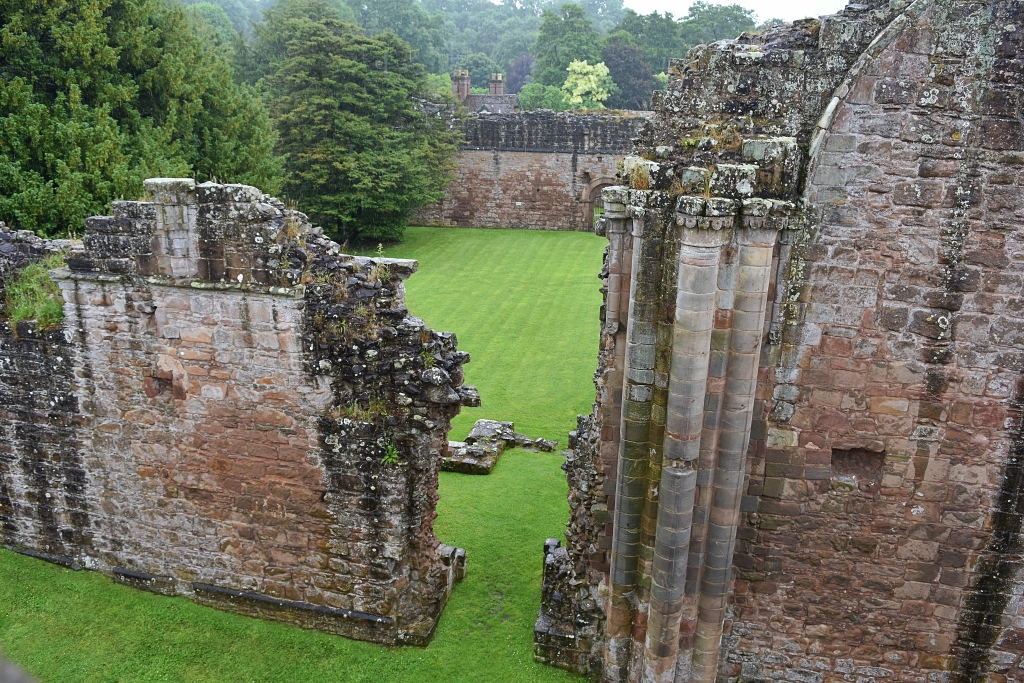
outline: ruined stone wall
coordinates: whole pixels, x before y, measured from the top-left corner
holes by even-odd
[[[124,583],[167,594],[182,594],[214,606],[377,642],[423,644],[430,638],[454,579],[453,548],[442,550],[433,532],[439,455],[461,400],[463,354],[452,335],[435,333],[405,311],[403,280],[415,272],[415,261],[347,257],[303,216],[253,188],[170,179],[147,181],[150,202],[113,202],[112,216],[88,218],[83,243],[67,256],[68,268],[53,272],[65,299],[65,320],[60,328],[41,333],[24,324],[2,337],[0,372],[7,434],[0,459],[0,514],[7,548],[101,571]]]
[[[617,164],[632,148],[632,143],[645,119],[643,113],[633,112],[626,115],[579,115],[541,110],[511,114],[470,116],[463,123],[464,140],[458,155],[455,180],[448,186],[446,200],[419,210],[412,220],[421,225],[540,229],[592,230],[593,203],[600,200],[600,190],[616,182]]]
[[[842,14],[695,49],[671,66],[668,90],[625,173],[632,189],[606,191],[608,247],[596,413],[580,424],[570,476],[572,515],[565,550],[548,546],[537,658],[613,681],[801,680],[1021,680],[1021,520],[1019,311],[1022,157],[1020,1],[853,3]]]

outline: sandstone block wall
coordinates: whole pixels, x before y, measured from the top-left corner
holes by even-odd
[[[442,202],[419,209],[412,222],[423,225],[541,229],[592,230],[594,202],[600,202],[600,190],[616,182],[617,165],[629,150],[645,120],[645,113],[633,112],[627,115],[581,115],[542,111],[509,114],[469,116],[463,124],[464,140],[457,159],[456,176]]]
[[[84,242],[67,256],[68,268],[54,272],[66,302],[63,326],[40,332],[25,322],[0,334],[0,414],[5,434],[0,450],[0,519],[5,547],[75,566],[103,571],[122,583],[167,594],[181,594],[221,608],[378,642],[423,644],[429,639],[455,579],[454,548],[439,545],[433,533],[439,456],[462,399],[462,364],[468,360],[451,334],[437,334],[406,312],[402,281],[415,271],[415,261],[347,257],[298,213],[251,187],[159,178],[146,182],[153,202],[113,202],[112,216],[88,218]]]
[[[698,48],[671,66],[669,84],[635,157],[625,160],[629,188],[607,190],[605,300],[595,413],[581,421],[568,471],[572,512],[564,549],[549,543],[536,653],[539,659],[612,681],[973,681],[1022,680],[1021,605],[1020,331],[1022,182],[1021,37],[1022,2],[854,2],[841,14]]]

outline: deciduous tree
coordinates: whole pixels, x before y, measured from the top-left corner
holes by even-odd
[[[521,108],[525,110],[546,109],[554,111],[565,111],[570,108],[565,99],[565,95],[561,88],[553,86],[546,86],[535,82],[524,85],[519,92],[519,100]]]
[[[723,39],[735,38],[745,31],[753,30],[756,25],[754,12],[737,4],[725,5],[713,4],[704,0],[696,0],[690,7],[687,15],[680,20],[680,28],[682,39],[688,48],[698,44],[707,43]]]
[[[638,47],[616,40],[605,47],[602,53],[602,57],[617,88],[605,104],[612,108],[637,110],[650,108],[651,98],[657,84],[649,66],[644,60],[643,51]]]
[[[573,109],[604,109],[604,103],[612,92],[616,91],[617,87],[610,77],[608,67],[602,62],[591,65],[584,61],[572,61],[567,69],[568,75],[562,86],[565,102]]]
[[[484,53],[474,53],[461,60],[456,67],[470,71],[471,87],[488,89],[491,76],[492,73],[496,73],[501,71],[501,67],[493,60]]]
[[[550,10],[544,10],[541,24],[533,51],[536,61],[533,74],[534,80],[540,84],[560,87],[565,80],[568,66],[574,60],[596,63],[600,60],[600,37],[582,7],[572,4],[564,4],[557,13]]]
[[[523,54],[516,59],[508,73],[506,79],[506,92],[514,94],[519,93],[524,86],[532,80],[531,73],[534,63],[534,58],[528,54]]]

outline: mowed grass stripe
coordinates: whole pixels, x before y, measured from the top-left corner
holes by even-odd
[[[597,350],[600,265],[604,239],[584,233],[412,228],[403,244],[384,253],[389,256],[421,259],[421,270],[407,282],[409,309],[437,329],[457,332],[461,348],[471,354],[473,361],[466,366],[467,382],[479,386],[483,405],[478,409],[465,409],[453,426],[453,438],[464,436],[477,418],[514,420],[519,432],[558,440],[563,445],[577,413],[587,412],[593,399],[592,376]]]
[[[579,679],[532,661],[532,629],[539,605],[543,540],[561,534],[567,519],[566,488],[559,456],[510,450],[487,478],[442,472],[436,531],[441,540],[467,548],[469,573],[452,595],[429,648],[388,648],[217,611],[179,598],[167,598],[116,585],[100,574],[71,571],[0,549],[0,651],[45,683],[167,681],[239,681],[325,683],[464,683],[542,683]],[[485,406],[459,416],[454,436],[462,436],[479,416],[514,419],[520,431],[564,441],[577,413],[588,411],[593,398],[592,375],[596,357],[599,296],[597,275],[604,241],[589,234],[447,229],[411,229],[406,243],[388,251],[387,255],[418,258],[422,268],[408,281],[409,308],[436,328],[458,333],[461,347],[474,355],[467,369],[468,382],[479,385]]]

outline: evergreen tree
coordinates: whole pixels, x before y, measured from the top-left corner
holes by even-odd
[[[610,75],[618,88],[605,103],[612,108],[634,110],[649,109],[652,96],[657,84],[649,66],[644,62],[643,50],[620,40],[614,40],[605,47],[602,53],[603,59],[609,70]]]
[[[264,55],[270,73],[265,80],[280,136],[279,150],[287,155],[285,191],[315,220],[339,238],[384,241],[401,239],[411,209],[442,198],[445,187],[453,176],[456,133],[448,126],[449,116],[437,108],[451,101],[450,96],[431,98],[423,66],[413,62],[410,46],[390,31],[369,38],[358,26],[339,21],[322,0],[287,0],[268,16],[258,35],[269,44],[258,45],[255,51]],[[270,50],[284,45],[283,53]]]
[[[187,5],[212,4],[221,8],[225,15],[230,21],[235,31],[239,31],[248,33],[252,25],[261,21],[263,5],[257,0],[180,0]]]
[[[574,4],[563,4],[558,13],[545,9],[538,35],[533,51],[536,61],[533,75],[535,82],[545,85],[560,87],[565,80],[569,64],[574,61],[586,61],[593,63],[600,61],[600,38],[583,8]]]
[[[506,92],[512,94],[519,93],[524,86],[532,81],[531,73],[534,63],[534,58],[528,54],[523,54],[515,60],[505,79],[506,83]]]
[[[219,46],[230,46],[234,42],[236,31],[228,16],[220,6],[209,2],[200,2],[188,6],[187,12],[194,22],[197,32],[202,33],[204,28],[209,30],[205,36]]]
[[[419,0],[347,0],[355,13],[357,22],[372,36],[389,31],[398,35],[414,50],[416,60],[432,73],[447,72],[449,65],[449,60],[445,48],[445,21],[442,13],[429,14]]]
[[[190,20],[183,7],[150,0],[53,0],[46,3],[0,3],[0,220],[49,235],[80,227],[85,216],[103,212],[110,199],[141,196],[143,178],[157,176],[190,176],[251,183],[272,192],[276,186],[280,166],[272,154],[274,138],[268,115],[253,89],[235,84],[228,64]]]

